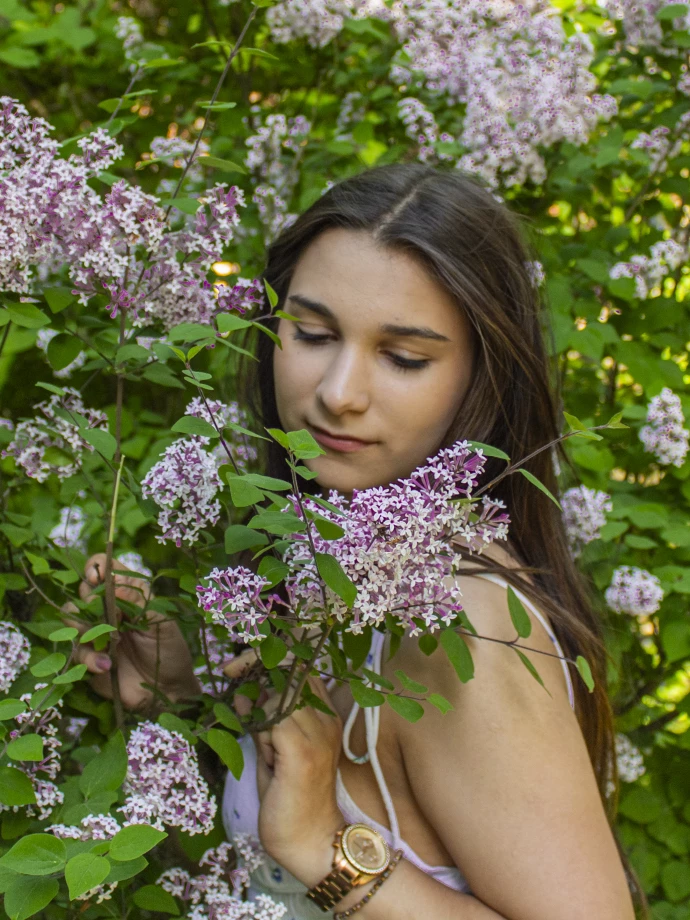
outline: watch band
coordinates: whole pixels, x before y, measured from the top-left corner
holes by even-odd
[[[325,912],[329,911],[353,889],[354,885],[351,877],[345,874],[341,868],[337,867],[330,872],[323,880],[307,891],[306,896]]]
[[[329,874],[306,892],[306,896],[325,912],[329,911],[355,887],[365,883],[375,878],[385,871],[390,861],[390,852],[387,845],[383,840],[386,851],[386,863],[381,868],[368,872],[360,865],[355,865],[348,856],[343,840],[344,834],[350,829],[354,830],[362,825],[356,824],[351,825],[346,824],[337,831],[332,845],[336,851],[333,860],[333,868]],[[379,833],[366,825],[366,830],[380,837]]]

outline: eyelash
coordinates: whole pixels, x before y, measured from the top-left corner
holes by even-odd
[[[395,367],[401,371],[419,370],[425,367],[430,363],[430,359],[406,359],[396,355],[389,353]],[[307,333],[295,326],[296,331],[293,335],[293,339],[308,342],[315,345],[322,344],[330,338],[328,335],[311,335]]]

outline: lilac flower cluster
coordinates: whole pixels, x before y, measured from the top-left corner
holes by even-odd
[[[439,160],[449,160],[453,159],[452,155],[446,153],[438,152],[435,145],[439,141],[449,141],[454,140],[450,134],[444,133],[439,136],[436,120],[432,112],[418,99],[414,97],[407,97],[398,101],[397,107],[399,117],[406,127],[406,135],[418,144],[418,159],[423,162],[435,162]]]
[[[635,781],[646,772],[646,769],[643,756],[637,747],[636,748],[627,736],[621,733],[617,733],[615,737],[615,747],[618,772],[620,780],[624,782],[630,783]]]
[[[335,140],[346,141],[353,141],[351,126],[360,122],[363,118],[366,111],[366,105],[362,93],[358,91],[353,91],[346,93],[342,100],[336,121],[335,136]]]
[[[128,551],[117,556],[117,561],[132,571],[135,575],[139,575],[145,578],[151,578],[153,573],[144,563],[141,555],[133,551]]]
[[[263,287],[258,279],[249,279],[238,277],[233,285],[218,285],[218,312],[225,312],[234,311],[243,315],[253,310],[256,305],[262,305],[266,302]]]
[[[666,276],[688,260],[688,248],[672,239],[660,241],[652,245],[649,256],[638,254],[633,255],[628,262],[618,262],[611,268],[609,273],[611,278],[617,278],[626,277],[635,279],[635,296],[641,299],[647,299],[652,288],[660,284]]]
[[[12,623],[8,621],[0,621],[0,692],[7,692],[15,680],[26,668],[29,662],[31,651],[31,645],[25,635]]]
[[[77,472],[78,464],[85,450],[94,451],[93,447],[82,437],[79,423],[85,428],[96,428],[107,430],[107,415],[101,411],[86,408],[78,391],[72,388],[66,388],[64,396],[52,395],[49,400],[38,403],[35,408],[40,412],[34,419],[21,421],[16,426],[13,440],[2,453],[2,457],[12,456],[17,464],[23,468],[27,476],[43,483],[52,472],[62,479],[68,478]],[[71,455],[74,461],[59,465],[46,460],[45,455],[48,448],[55,448],[64,453]]]
[[[111,317],[124,309],[136,324],[157,323],[167,329],[183,321],[209,322],[217,310],[217,289],[205,278],[212,264],[219,260],[239,221],[238,208],[245,204],[242,189],[218,184],[198,197],[200,209],[189,219],[174,209],[168,218],[158,199],[121,180],[115,183],[103,199],[90,188],[87,181],[124,154],[122,148],[103,128],[78,141],[82,153],[61,159],[57,142],[48,138],[50,127],[44,120],[30,117],[24,107],[5,96],[0,101],[0,169],[5,173],[0,181],[0,284],[7,290],[31,292],[31,266],[41,265],[47,273],[66,263],[82,304],[106,288],[109,292]],[[182,226],[174,230],[173,221],[179,221],[182,216]]]
[[[311,130],[311,124],[303,115],[287,118],[282,114],[270,114],[262,118],[259,106],[252,106],[251,126],[247,118],[242,119],[251,132],[245,143],[249,149],[244,162],[253,175],[255,186],[252,200],[257,206],[267,241],[271,239],[282,229],[288,226],[295,220],[297,215],[289,211],[289,203],[299,177],[297,167],[302,148]],[[291,151],[292,157],[288,158],[285,151]]]
[[[544,283],[546,277],[543,265],[540,261],[537,260],[533,261],[526,261],[525,266],[532,284],[536,289]]]
[[[230,684],[229,679],[224,676],[222,672],[223,665],[234,658],[234,654],[229,644],[218,639],[212,629],[202,626],[199,643],[202,649],[205,649],[208,659],[207,663],[205,655],[203,663],[194,668],[194,673],[197,677],[204,693],[212,696],[223,697]]]
[[[596,94],[596,77],[589,70],[595,52],[589,37],[579,31],[566,38],[560,17],[551,4],[538,0],[512,4],[497,0],[466,0],[463,4],[433,0],[399,0],[392,12],[397,34],[403,44],[402,55],[392,67],[391,78],[413,87],[421,75],[424,87],[466,107],[460,141],[468,152],[456,163],[459,167],[482,176],[490,186],[524,184],[528,179],[538,184],[546,178],[546,166],[539,150],[564,140],[579,145],[584,144],[600,119],[610,119],[618,110],[614,97]]]
[[[664,595],[658,578],[645,570],[639,568],[624,565],[614,571],[612,581],[605,593],[605,599],[608,607],[616,612],[639,617],[649,616],[658,610]]]
[[[111,840],[121,829],[119,822],[110,815],[98,814],[94,815],[88,815],[82,819],[79,826],[72,826],[61,824],[52,825],[46,828],[46,832],[51,833],[59,839],[90,842]],[[97,904],[110,899],[117,886],[117,882],[103,883],[78,896],[75,900],[82,901],[93,901]]]
[[[49,532],[49,538],[58,546],[65,548],[71,548],[86,553],[86,543],[83,536],[83,531],[86,524],[86,515],[83,509],[78,506],[63,507],[60,511],[60,522]]]
[[[656,17],[659,10],[674,3],[674,0],[604,0],[601,4],[612,19],[622,21],[625,37],[625,45],[636,49],[641,47],[650,46],[662,54],[668,56],[677,56],[678,49],[664,47],[664,36],[661,23]],[[674,30],[690,31],[690,12],[674,18],[673,23]]]
[[[143,62],[139,59],[138,54],[144,42],[143,35],[139,22],[133,18],[128,16],[119,16],[117,22],[115,29],[115,34],[123,43],[123,48],[126,59],[130,62],[129,69],[131,73],[136,73]]]
[[[644,445],[645,451],[653,453],[660,464],[680,467],[684,464],[689,448],[688,440],[690,432],[684,428],[685,419],[679,397],[666,386],[660,394],[652,398],[647,409],[646,425],[641,428],[639,436]]]
[[[601,529],[606,523],[606,513],[613,510],[610,494],[581,485],[567,490],[560,499],[563,510],[563,518],[571,551],[574,557],[578,557],[585,545],[599,538]]]
[[[226,627],[230,638],[234,641],[247,641],[264,638],[257,628],[274,612],[274,603],[284,603],[276,593],[264,597],[260,594],[268,584],[268,580],[244,567],[239,566],[222,570],[215,567],[206,577],[206,584],[197,586],[197,596],[200,607],[205,611],[211,613],[213,621]]]
[[[80,351],[74,360],[64,367],[58,370],[53,370],[53,376],[59,379],[64,379],[70,377],[73,372],[77,370],[85,364],[87,359],[87,355],[85,351]],[[38,348],[47,353],[48,347],[53,338],[59,334],[57,330],[50,328],[42,328],[38,330],[36,344]]]
[[[158,516],[158,524],[163,532],[155,538],[162,543],[171,540],[179,547],[183,541],[190,545],[198,540],[201,529],[217,523],[222,508],[216,496],[218,491],[223,489],[223,484],[218,475],[218,463],[203,447],[199,438],[180,438],[171,444],[165,451],[162,457],[148,472],[142,481],[142,496],[152,498],[161,510]]]
[[[209,423],[216,426],[222,430],[229,425],[239,425],[247,428],[249,421],[246,413],[235,400],[227,404],[217,400],[205,400],[200,397],[194,397],[185,409],[185,414],[203,419]],[[233,431],[231,437],[227,437],[227,431],[223,437],[226,444],[230,450],[240,472],[246,472],[249,465],[258,459],[258,452],[241,433]],[[217,463],[218,467],[230,461],[222,444],[216,444],[211,453]],[[199,443],[209,445],[209,439],[200,436],[195,436]]]
[[[160,136],[152,139],[150,149],[153,158],[169,166],[173,166],[183,170],[189,161],[194,150],[195,142],[181,137],[164,137]],[[188,168],[185,179],[185,193],[188,198],[193,191],[197,191],[202,188],[204,179],[203,172],[199,159],[210,154],[209,142],[202,138],[199,143],[194,160]],[[172,195],[178,184],[178,179],[162,179],[158,186],[158,193]]]
[[[127,799],[119,810],[123,813],[126,825],[142,823],[150,824],[162,830],[165,825],[182,828],[188,834],[208,833],[212,830],[217,804],[199,770],[196,753],[181,735],[149,721],[144,721],[132,732],[127,747],[128,769],[124,787]]]
[[[28,806],[7,806],[0,804],[0,811],[11,810],[15,812],[25,807],[27,816],[31,817],[35,816],[40,820],[46,819],[55,807],[63,803],[64,795],[58,788],[54,782],[60,770],[61,760],[59,752],[62,742],[58,736],[58,723],[60,719],[60,711],[63,701],[59,700],[56,704],[40,711],[29,708],[15,717],[14,721],[17,727],[8,731],[7,740],[11,741],[21,734],[27,733],[39,735],[43,741],[43,758],[39,761],[22,761],[13,765],[26,774],[31,781],[36,799],[36,803]],[[30,706],[32,694],[27,693],[20,696],[20,700]],[[34,691],[45,690],[49,685],[42,683],[35,685]]]
[[[182,868],[169,869],[160,876],[157,883],[161,888],[185,902],[187,920],[281,920],[287,912],[287,908],[266,895],[259,895],[252,901],[240,900],[241,889],[248,885],[250,871],[257,867],[256,850],[252,852],[252,869],[246,863],[235,870],[229,870],[229,858],[232,851],[231,845],[225,841],[219,847],[207,851],[202,857],[199,864],[210,869],[209,873],[193,876]],[[246,845],[238,847],[238,834],[234,844],[241,856],[251,848]]]
[[[305,508],[341,526],[345,532],[338,540],[328,541],[315,532],[311,535],[317,552],[333,554],[359,591],[352,610],[328,587],[324,588],[331,612],[355,634],[368,625],[380,625],[389,612],[414,636],[425,627],[432,631],[452,622],[462,607],[452,575],[453,564],[462,557],[462,552],[479,553],[494,540],[507,538],[509,518],[502,502],[484,497],[473,502],[470,498],[486,463],[482,450],[475,451],[467,441],[461,441],[431,457],[407,479],[400,479],[389,486],[354,491],[350,502],[333,489],[327,498],[340,513],[325,509],[309,498],[304,501]],[[241,567],[211,572],[211,586],[198,588],[199,603],[219,622],[225,622],[232,634],[242,635],[242,631],[259,639],[257,626],[273,613],[273,604],[281,601],[277,595],[261,596],[267,580]],[[305,623],[323,618],[322,582],[310,553],[307,534],[295,534],[283,557],[290,569],[285,581],[289,601]],[[291,504],[284,509],[303,517],[295,496],[290,495]],[[451,537],[462,549],[451,549]]]

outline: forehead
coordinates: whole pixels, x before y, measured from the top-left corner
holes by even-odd
[[[302,294],[327,305],[344,326],[349,320],[377,325],[387,322],[408,322],[424,320],[425,324],[448,336],[462,324],[461,312],[447,291],[430,276],[419,260],[412,255],[377,244],[368,231],[331,228],[319,235],[302,254],[294,271],[288,294]]]

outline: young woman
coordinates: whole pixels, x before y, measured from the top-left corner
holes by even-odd
[[[257,832],[269,859],[252,875],[252,893],[266,892],[288,905],[288,919],[303,920],[342,914],[354,907],[362,920],[633,920],[633,898],[644,901],[611,827],[615,802],[606,798],[606,785],[615,769],[611,712],[605,690],[605,655],[598,622],[571,559],[558,509],[520,475],[503,479],[494,496],[506,501],[512,520],[508,543],[469,563],[454,582],[478,635],[507,641],[515,637],[507,607],[507,583],[518,589],[532,620],[529,656],[543,678],[546,693],[509,648],[486,639],[469,639],[476,677],[462,685],[441,651],[425,656],[414,639],[404,639],[392,658],[383,636],[375,632],[368,667],[390,677],[397,668],[448,698],[454,709],[444,715],[430,707],[413,726],[388,708],[359,710],[346,685],[326,687],[319,678],[310,683],[339,718],[306,707],[255,738],[244,737],[246,765],[241,781],[227,780],[222,816],[229,834]],[[270,321],[283,343],[278,350],[266,335],[258,338],[256,370],[248,377],[247,398],[261,424],[286,430],[308,428],[326,453],[305,463],[318,474],[309,491],[336,489],[345,495],[407,476],[438,450],[466,437],[491,444],[520,459],[557,436],[558,426],[542,335],[539,301],[527,264],[533,255],[514,216],[493,195],[465,176],[413,163],[374,168],[334,186],[270,246],[264,276],[278,293],[281,308],[296,319]],[[367,825],[360,845],[373,851],[382,838],[403,856],[383,883],[371,874],[363,885],[329,885],[334,857],[344,859],[336,834],[354,822]],[[153,636],[129,632],[122,647],[120,673],[125,705],[145,704],[155,660]],[[175,700],[197,691],[187,646],[173,623],[163,623],[160,686]],[[96,688],[107,694],[109,660],[88,649],[83,652]],[[590,661],[597,685],[592,695],[563,658],[582,654]],[[556,489],[552,453],[545,450],[528,466],[552,491]],[[267,474],[286,477],[283,455],[275,445],[268,448]],[[83,596],[97,584],[103,561],[95,557],[88,563]],[[120,577],[119,596],[142,599],[136,579]],[[255,654],[251,650],[232,661],[225,672],[237,677]],[[489,461],[488,476],[502,469],[500,461]]]

